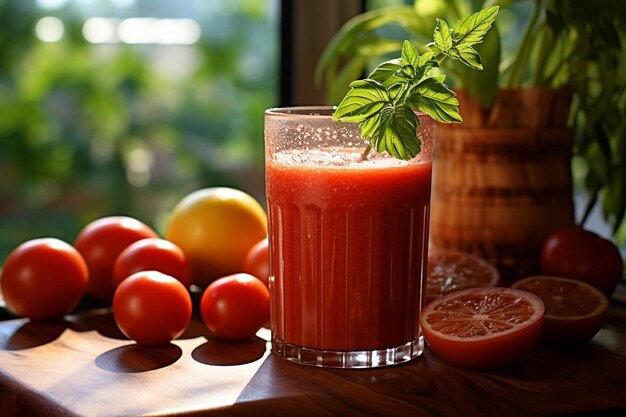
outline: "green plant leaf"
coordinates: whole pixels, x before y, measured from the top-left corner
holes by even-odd
[[[433,78],[427,78],[414,89],[412,95],[408,97],[407,104],[426,113],[436,120],[440,122],[448,123],[453,122],[463,122],[459,113],[457,95],[441,82]]]
[[[401,59],[400,60],[401,68],[398,73],[399,77],[404,79],[407,82],[413,81],[417,83],[428,76],[432,68],[438,67],[439,63],[433,59],[433,54],[430,50],[420,56],[418,51],[412,43],[405,41],[403,44]]]
[[[429,60],[424,60],[424,62],[415,73],[413,80],[418,83],[424,79],[431,77],[431,70],[439,66],[439,64],[436,60],[428,59]]]
[[[492,6],[461,19],[455,26],[452,31],[453,46],[458,48],[461,47],[470,46],[482,42],[483,38],[491,27],[498,13],[499,7],[497,6]]]
[[[430,77],[431,78],[437,82],[440,83],[444,83],[445,80],[447,76],[444,74],[440,74]]]
[[[598,192],[609,179],[609,164],[606,158],[605,151],[602,150],[600,145],[596,142],[591,142],[584,152],[585,159],[588,166],[588,172],[585,180],[585,184],[588,190]]]
[[[406,84],[401,82],[399,82],[389,87],[388,90],[390,98],[395,101],[396,100],[400,99],[402,93],[404,92]]]
[[[421,55],[419,59],[418,64],[420,67],[427,66],[437,67],[440,64],[435,60],[434,59],[434,54],[432,51],[428,51]]]
[[[405,40],[403,43],[400,61],[403,66],[410,65],[414,67],[419,67],[419,53],[415,47],[411,42]]]
[[[482,70],[483,68],[480,55],[473,47],[469,46],[460,46],[452,48],[452,52],[454,50],[455,58],[459,60],[464,64],[469,67],[476,70]]]
[[[395,40],[385,38],[371,37],[364,37],[359,40],[357,49],[343,62],[341,66],[335,61],[330,62],[325,71],[326,80],[328,84],[327,103],[337,105],[348,92],[350,82],[361,77],[366,70],[372,55],[384,55],[391,52],[395,52],[401,48],[402,42]],[[397,82],[391,79],[389,83],[382,83],[387,86]]]
[[[364,37],[382,27],[391,24],[398,25],[412,32],[427,34],[426,29],[430,30],[426,24],[427,20],[417,15],[412,6],[393,6],[395,7],[384,8],[373,10],[359,15],[347,21],[333,37],[331,41],[324,50],[315,70],[314,79],[316,84],[320,84],[323,77],[329,68],[336,66],[341,59],[352,56],[355,51],[362,43]]]
[[[361,122],[367,119],[383,109],[386,105],[390,103],[390,97],[388,91],[381,83],[369,79],[353,81],[350,85],[350,90],[337,108],[333,116],[333,120],[339,120],[351,122]]]
[[[379,37],[379,33],[375,33],[375,35],[370,38],[364,38],[364,41],[360,42],[357,48],[357,53],[371,61],[373,56],[383,56],[392,53],[396,53],[402,46],[402,41],[384,37]]]
[[[399,75],[403,78],[407,80],[410,80],[414,78],[416,74],[416,70],[414,66],[412,65],[403,65],[402,67]]]
[[[446,53],[452,46],[452,38],[450,30],[446,22],[440,19],[437,19],[437,23],[434,32],[433,37],[435,45],[441,52]]]
[[[380,135],[383,130],[381,130],[382,116],[384,114],[384,110],[382,110],[378,113],[373,115],[359,124],[361,131],[361,137],[365,139],[369,139],[371,145],[376,149]]]
[[[613,232],[616,233],[624,216],[626,213],[626,164],[622,164],[613,166],[611,178],[610,178],[605,190],[602,201],[603,205],[603,211],[605,218],[611,222],[613,227]]]
[[[364,68],[366,64],[366,59],[360,56],[356,56],[342,67],[338,73],[334,74],[329,80],[331,81],[329,87],[328,102],[335,105],[341,102],[349,90],[349,86],[352,81],[362,76]]]
[[[376,135],[372,136],[374,148],[379,152],[387,152],[392,156],[399,159],[408,160],[414,157],[420,152],[421,146],[419,141],[416,136],[416,131],[419,124],[416,114],[408,105],[404,104],[397,107],[386,107],[378,116]]]
[[[435,54],[452,57],[470,67],[476,69],[483,69],[479,54],[471,45],[481,42],[496,16],[499,7],[493,7],[461,20],[457,26],[457,40],[444,21],[438,21],[433,33],[435,42],[421,56],[416,46],[407,40],[403,42],[400,58],[384,62],[370,74],[370,78],[352,83],[350,90],[335,112],[334,119],[359,123],[362,137],[369,140],[369,144],[379,152],[387,152],[394,157],[402,159],[411,159],[419,153],[421,146],[416,134],[419,122],[414,110],[423,111],[437,121],[446,123],[461,122],[456,94],[444,84],[445,75],[433,74],[433,69],[440,66]],[[362,155],[367,156],[369,148]]]
[[[400,59],[394,59],[385,62],[379,65],[374,71],[369,74],[368,79],[371,79],[377,81],[383,85],[387,86],[388,80],[392,83],[388,86],[395,84],[396,81],[391,78],[403,67],[400,63]]]
[[[481,43],[476,45],[476,50],[480,55],[484,69],[481,71],[476,71],[459,61],[450,61],[453,71],[458,74],[458,78],[463,80],[463,84],[456,86],[466,89],[470,97],[481,106],[485,108],[489,108],[495,98],[498,89],[499,75],[498,66],[500,61],[501,53],[500,36],[498,32],[498,25],[494,24]]]

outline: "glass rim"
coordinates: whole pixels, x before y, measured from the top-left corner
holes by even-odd
[[[337,107],[328,105],[313,105],[309,106],[293,106],[269,108],[270,109],[265,110],[265,115],[277,117],[300,118],[304,117],[319,118],[328,118],[332,116]]]
[[[332,118],[333,113],[337,108],[337,106],[323,105],[305,105],[301,106],[295,106],[277,107],[266,109],[264,113],[267,116],[293,118]],[[421,111],[414,111],[418,117],[428,116],[427,114]]]

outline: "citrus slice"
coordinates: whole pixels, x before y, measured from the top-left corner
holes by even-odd
[[[500,275],[495,267],[481,258],[466,253],[455,251],[438,249],[430,252],[428,259],[428,265],[424,303],[428,303],[442,295],[469,288],[484,287],[495,287],[500,281]]]
[[[523,279],[514,283],[513,287],[531,292],[539,296],[545,304],[545,315],[544,338],[547,342],[563,344],[581,343],[589,340],[595,336],[602,326],[608,309],[609,301],[604,294],[592,286],[583,282],[571,279],[546,276],[537,276]]]
[[[420,323],[425,338],[431,350],[442,359],[458,366],[475,369],[488,369],[502,366],[518,358],[533,348],[541,338],[544,312],[544,305],[539,297],[531,293],[517,289],[497,287],[493,288],[478,288],[463,290],[445,295],[425,306],[420,316]]]

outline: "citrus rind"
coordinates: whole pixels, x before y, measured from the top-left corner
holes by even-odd
[[[523,290],[496,287],[492,288],[476,288],[464,290],[445,295],[427,305],[420,315],[420,323],[425,338],[432,351],[441,358],[457,366],[475,369],[486,369],[497,368],[517,359],[532,349],[538,342],[541,336],[544,318],[544,304],[538,296]]]

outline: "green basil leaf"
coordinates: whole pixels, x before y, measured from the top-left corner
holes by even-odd
[[[435,60],[433,59],[434,55],[433,51],[428,51],[421,55],[419,59],[418,66],[421,67],[427,65],[432,65],[435,67],[439,66],[439,63]]]
[[[403,45],[401,60],[400,59],[401,69],[396,75],[410,83],[409,81],[418,82],[427,77],[428,77],[431,69],[439,66],[439,64],[434,58],[433,60],[434,55],[432,51],[429,51],[420,56],[415,46],[406,40]],[[408,66],[412,67],[411,69],[407,68]]]
[[[456,55],[455,58],[459,60],[464,64],[470,68],[478,70],[482,70],[483,68],[482,62],[479,53],[475,49],[468,45],[451,48],[454,50]]]
[[[438,67],[439,65],[437,61],[432,59],[424,62],[424,64],[419,67],[414,76],[413,80],[418,83],[424,79],[430,77],[431,71],[434,68]]]
[[[411,65],[406,65],[402,66],[401,71],[402,75],[407,79],[413,79],[415,76],[416,72],[415,68]]]
[[[430,77],[437,82],[440,83],[444,83],[445,79],[446,79],[446,75],[444,74],[440,74]]]
[[[334,112],[333,119],[351,122],[361,122],[365,120],[381,110],[384,106],[390,103],[390,98],[387,89],[381,84],[374,80],[366,79],[354,81],[350,85],[350,90]]]
[[[381,132],[380,128],[382,121],[382,115],[384,114],[384,110],[381,111],[373,115],[359,124],[361,131],[361,137],[365,139],[369,139],[371,144],[375,149],[377,148],[376,144]]]
[[[391,99],[394,101],[400,98],[400,95],[404,92],[406,85],[405,83],[396,83],[388,88],[388,92]]]
[[[377,152],[387,152],[392,156],[399,159],[408,160],[414,157],[420,152],[421,146],[419,141],[416,136],[417,128],[419,124],[416,114],[408,105],[404,104],[394,108],[386,108],[381,112],[378,134],[374,141],[374,146]]]
[[[442,51],[433,43],[435,42],[432,42],[427,45],[429,49],[433,54],[435,56],[441,55],[442,53]]]
[[[452,38],[450,30],[446,22],[440,19],[437,19],[437,23],[434,31],[433,38],[435,45],[440,51],[444,53],[448,51],[452,46]]]
[[[388,87],[387,83],[390,81],[393,85],[396,81],[393,80],[394,76],[402,67],[399,59],[394,59],[382,63],[372,72],[369,74],[368,78],[376,81]]]
[[[498,89],[499,73],[498,66],[501,60],[501,52],[500,37],[498,33],[498,27],[497,22],[492,27],[484,38],[482,43],[475,45],[475,49],[480,55],[483,66],[483,71],[477,71],[466,65],[460,61],[451,62],[452,70],[459,75],[459,79],[465,80],[463,85],[459,86],[466,89],[472,99],[485,108],[489,108],[495,97]]]
[[[483,38],[492,25],[498,13],[499,7],[497,6],[493,6],[475,13],[460,20],[453,29],[451,34],[454,47],[469,46],[482,42]]]
[[[414,67],[419,67],[419,54],[417,50],[414,45],[410,42],[405,40],[403,43],[401,54],[401,65],[410,65]]]
[[[334,119],[359,123],[361,134],[377,152],[387,152],[394,157],[407,160],[412,158],[420,152],[421,146],[420,141],[416,134],[419,122],[414,110],[419,110],[431,116],[434,120],[445,123],[462,122],[455,93],[444,84],[445,75],[433,74],[433,70],[438,67],[441,57],[450,57],[466,65],[462,69],[482,69],[482,62],[478,52],[471,45],[480,44],[493,23],[498,11],[498,7],[491,7],[461,20],[452,31],[444,20],[438,20],[433,34],[434,42],[426,46],[431,49],[420,56],[416,47],[409,41],[403,41],[400,58],[384,62],[373,71],[368,79],[357,81],[350,84],[350,90],[334,113]],[[369,147],[363,155],[367,156]]]
[[[413,108],[418,109],[426,113],[436,120],[440,122],[448,123],[453,122],[463,122],[459,113],[458,106],[458,101],[455,93],[442,83],[434,78],[427,78],[414,89],[411,95],[407,100],[407,104]]]

